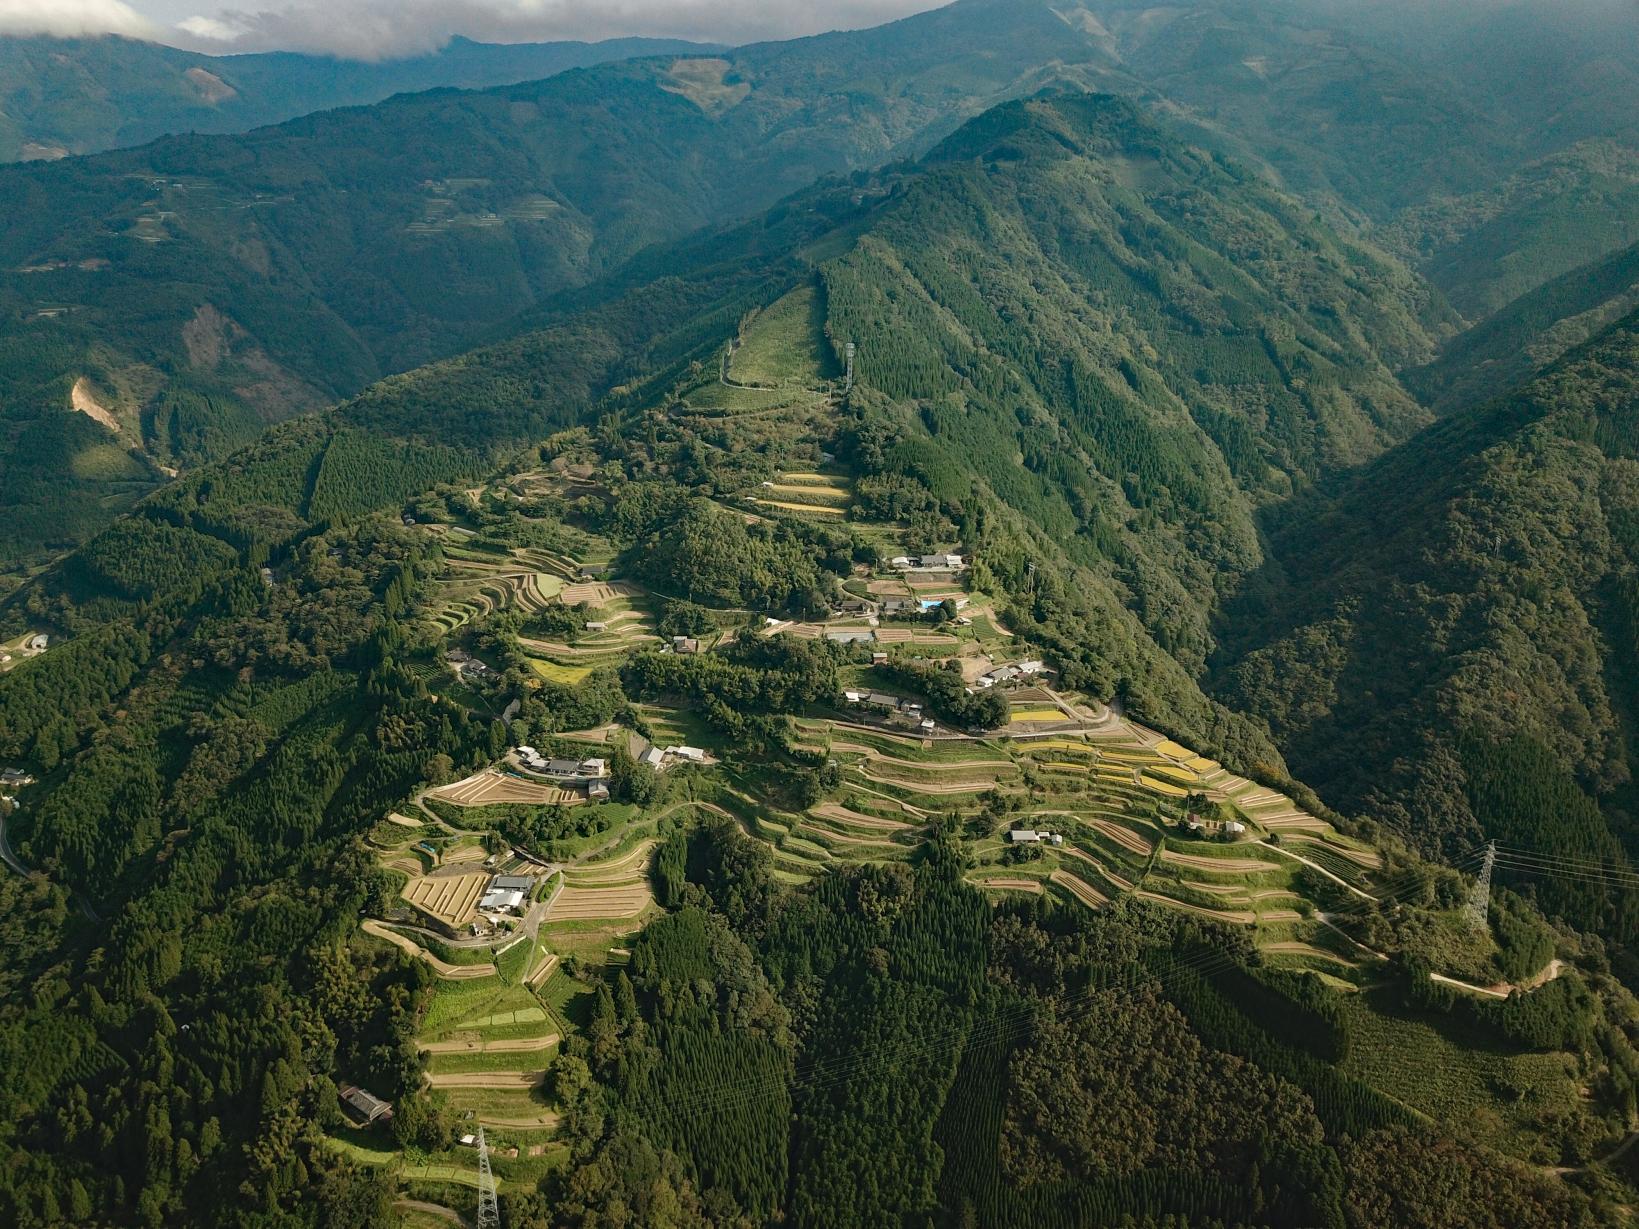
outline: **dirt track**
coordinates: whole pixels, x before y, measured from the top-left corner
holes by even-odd
[[[468,965],[454,965],[442,960],[407,937],[391,929],[374,919],[367,919],[362,924],[362,929],[367,933],[383,939],[424,960],[442,976],[452,980],[474,979],[488,976],[496,973],[496,966],[490,962]]]
[[[426,1043],[420,1046],[422,1052],[430,1054],[459,1053],[521,1053],[548,1048],[562,1040],[558,1034],[552,1033],[540,1038],[529,1038],[482,1040],[449,1040]]]

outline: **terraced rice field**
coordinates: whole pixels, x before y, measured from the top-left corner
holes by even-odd
[[[653,902],[653,894],[645,883],[578,888],[566,886],[557,896],[548,910],[547,922],[602,920],[636,920]]]
[[[988,889],[1039,894],[1044,890],[1041,881],[1036,879],[1017,877],[969,875],[967,881],[981,888]]]
[[[594,670],[594,666],[569,666],[541,658],[532,657],[529,661],[531,669],[546,681],[561,685],[574,686],[585,680]]]
[[[1013,709],[1010,714],[1010,722],[1022,724],[1055,723],[1069,720],[1066,714],[1057,708],[1035,707],[1033,708]]]
[[[1063,887],[1084,904],[1096,909],[1108,905],[1109,899],[1077,875],[1063,869],[1056,869],[1048,876],[1052,882]]]
[[[430,876],[409,880],[400,894],[409,903],[435,919],[452,927],[464,925],[476,915],[476,905],[489,878],[488,873],[467,873],[463,874]]]
[[[544,782],[536,781],[511,773],[488,769],[433,791],[430,796],[463,807],[503,804],[550,805],[571,805],[585,800],[579,793]]]

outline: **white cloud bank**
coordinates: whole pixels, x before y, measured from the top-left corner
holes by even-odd
[[[144,17],[121,0],[0,0],[0,34],[36,35],[43,34],[65,37],[110,33],[142,38],[164,37],[162,27]]]
[[[363,59],[389,58],[433,51],[456,35],[493,42],[599,39],[635,35],[740,43],[791,37],[833,29],[862,28],[939,6],[949,0],[289,0],[274,7],[194,0],[137,0],[155,19],[146,18],[121,0],[0,0],[0,33],[77,34],[107,32],[143,37],[214,52],[284,49]]]

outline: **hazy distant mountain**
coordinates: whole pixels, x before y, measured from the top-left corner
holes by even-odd
[[[229,133],[273,123],[318,110],[377,102],[393,94],[442,87],[479,88],[541,78],[572,68],[636,56],[707,51],[713,48],[677,40],[630,38],[591,44],[579,42],[493,45],[457,38],[436,53],[371,63],[287,52],[213,56],[116,36],[84,38],[0,37],[0,161],[50,159],[140,144],[172,132]]]

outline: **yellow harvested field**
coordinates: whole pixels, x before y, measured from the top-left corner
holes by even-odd
[[[494,974],[497,968],[491,963],[464,965],[451,965],[425,949],[408,937],[391,929],[374,919],[367,919],[362,924],[362,929],[367,933],[383,939],[424,960],[442,976],[452,980],[476,979]]]
[[[558,893],[548,911],[547,922],[579,920],[628,920],[640,916],[654,900],[647,884],[635,883],[621,886],[602,886],[581,888],[568,886]]]
[[[888,831],[907,829],[912,826],[901,821],[866,815],[831,802],[824,802],[810,809],[810,815],[828,819],[845,826]]]
[[[1185,765],[1200,774],[1208,774],[1218,770],[1221,766],[1218,762],[1196,754],[1184,761]]]
[[[488,873],[479,873],[432,876],[411,880],[400,893],[406,901],[430,916],[453,927],[463,925],[475,916],[477,903],[489,878]]]
[[[1069,719],[1064,712],[1055,708],[1040,707],[1036,708],[1013,709],[1010,714],[1010,721],[1017,723],[1043,723],[1062,722]]]
[[[1189,790],[1159,779],[1143,772],[1139,779],[1141,784],[1152,791],[1173,797],[1187,797]]]
[[[619,856],[605,861],[584,863],[565,870],[566,882],[571,886],[596,881],[620,880],[630,882],[639,877],[645,870],[651,853],[658,842],[648,838]]]
[[[1096,909],[1108,905],[1108,899],[1084,880],[1070,872],[1056,869],[1049,876],[1053,882],[1065,888],[1084,904]]]
[[[818,504],[807,504],[755,498],[749,501],[759,506],[779,508],[783,510],[813,514],[821,516],[843,518],[846,509]]]
[[[537,658],[530,658],[530,667],[545,680],[554,683],[571,686],[577,685],[593,672],[590,666],[569,666]]]
[[[1164,739],[1156,745],[1154,749],[1164,755],[1181,760],[1186,760],[1196,756],[1193,751],[1171,740]]]

